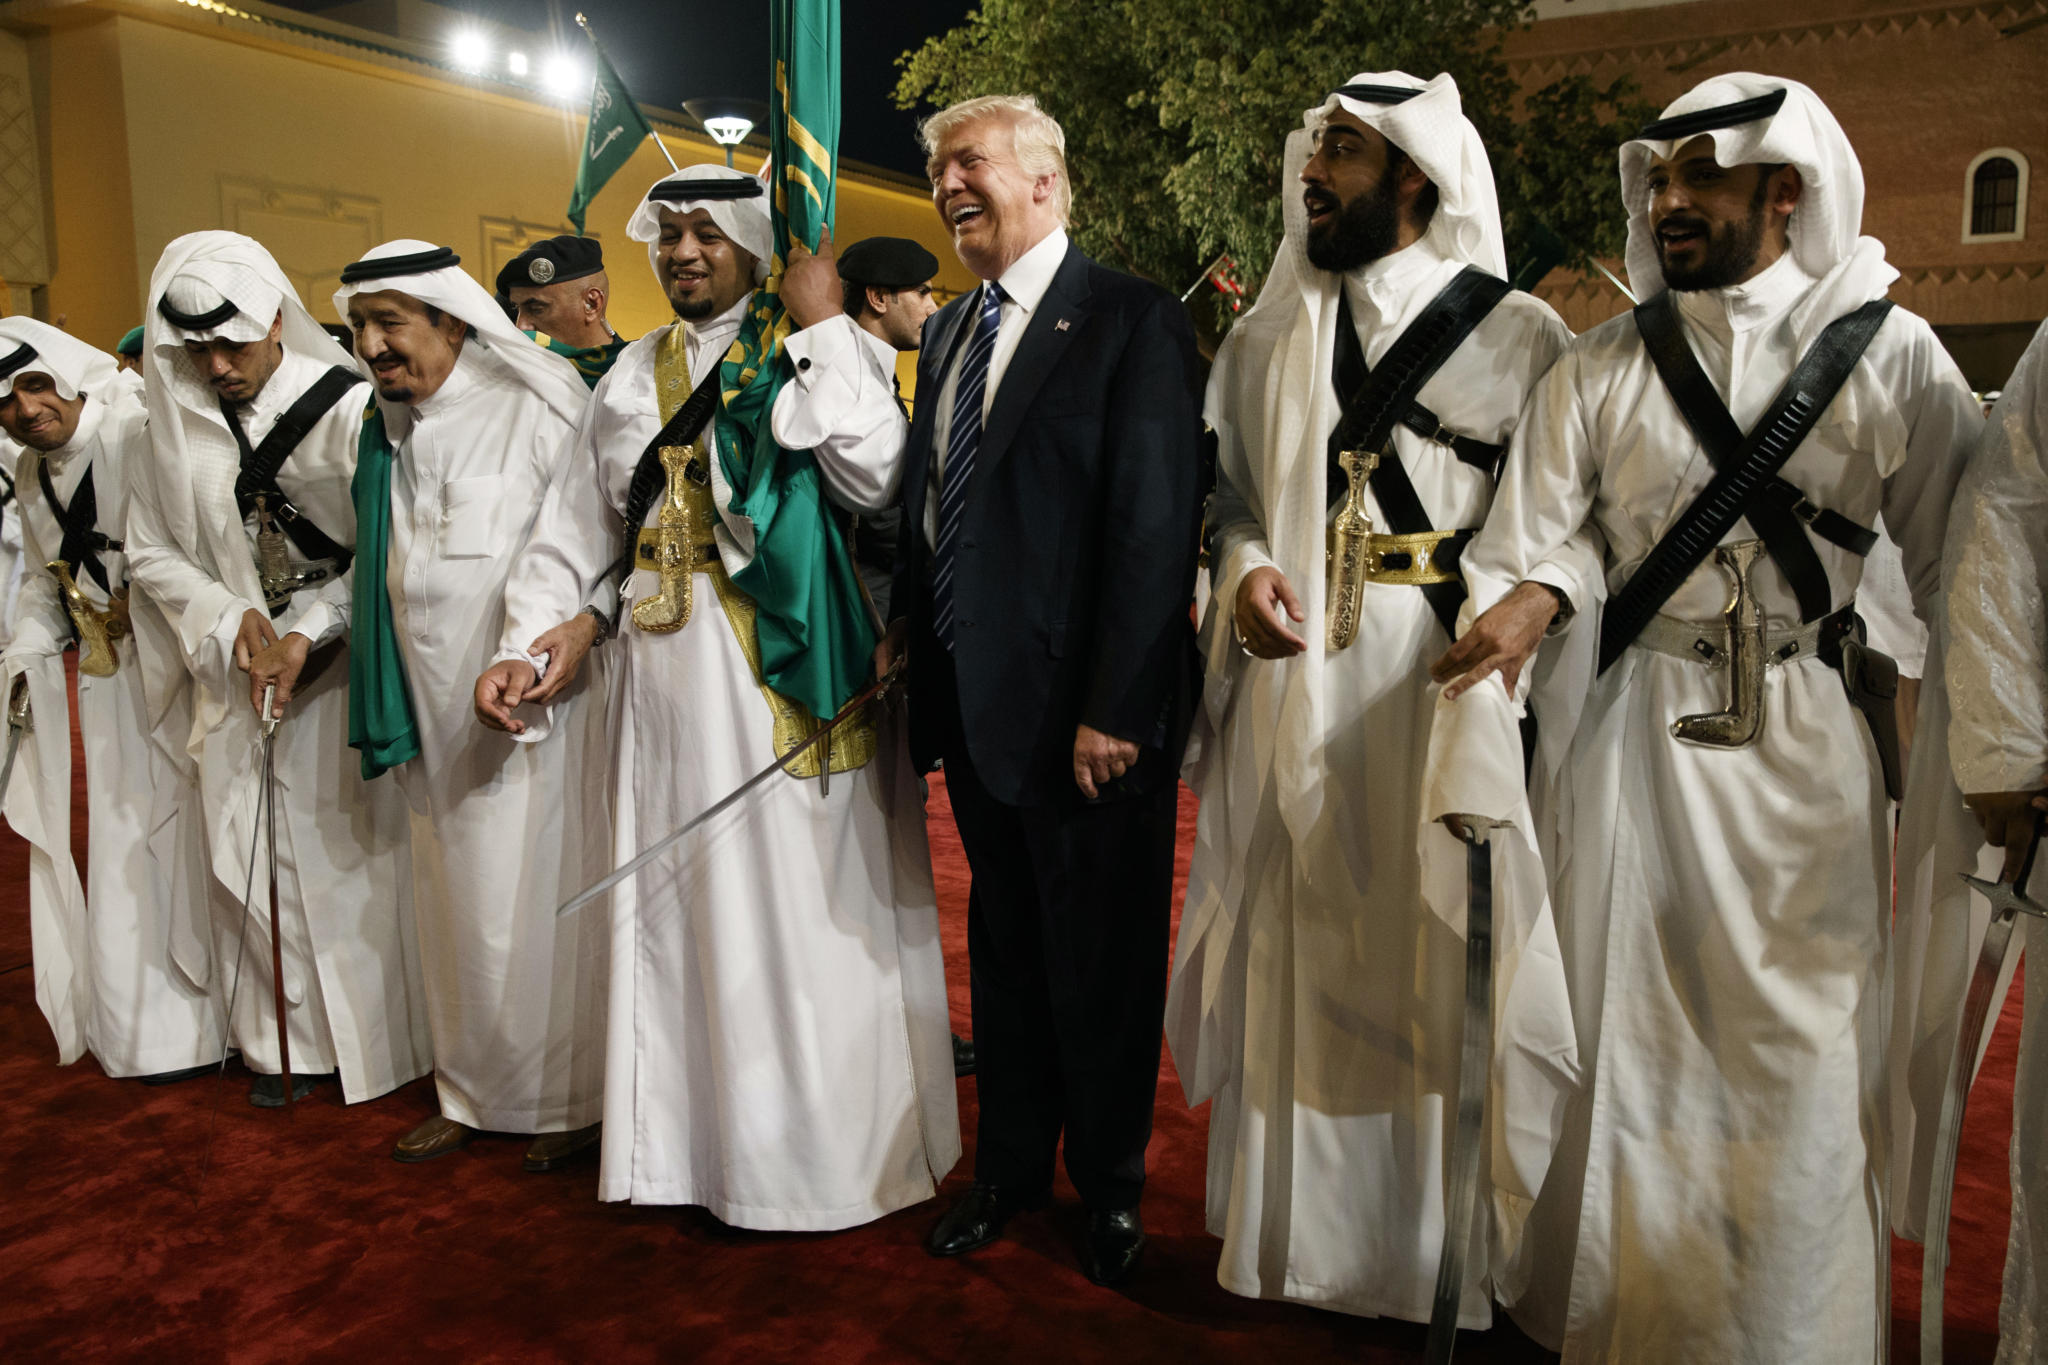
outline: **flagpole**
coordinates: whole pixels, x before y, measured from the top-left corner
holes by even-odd
[[[1195,283],[1190,286],[1180,297],[1180,302],[1185,304],[1194,293],[1199,290],[1203,283],[1208,282],[1212,273],[1229,253],[1225,252],[1220,254],[1205,267]]]
[[[679,172],[679,167],[650,120],[648,122],[649,135],[668,163],[672,172]],[[579,11],[575,16],[575,21],[584,32],[595,49],[598,45],[595,36],[584,14]]]

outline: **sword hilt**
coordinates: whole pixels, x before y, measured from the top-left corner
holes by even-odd
[[[2011,881],[1991,881],[1968,874],[1961,874],[1965,883],[1985,897],[1995,912],[2009,916],[2023,913],[2048,920],[2048,907],[2026,895],[2024,891],[2030,877],[2042,837],[2038,822],[2030,834],[2017,872]]]
[[[267,740],[273,736],[279,720],[274,713],[273,705],[276,688],[276,682],[266,684],[262,705],[262,736]]]

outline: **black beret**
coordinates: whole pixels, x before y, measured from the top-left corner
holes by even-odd
[[[505,265],[496,276],[496,293],[509,296],[510,288],[540,286],[597,274],[604,269],[600,244],[593,238],[564,235],[541,240],[530,245]]]
[[[900,289],[923,284],[932,279],[938,271],[938,260],[926,249],[914,240],[892,237],[871,237],[852,244],[837,254],[837,271],[842,279],[859,285],[885,289]]]

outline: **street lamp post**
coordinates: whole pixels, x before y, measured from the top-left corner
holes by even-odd
[[[706,97],[684,101],[682,107],[705,131],[712,141],[724,150],[726,167],[734,167],[734,149],[744,142],[754,129],[764,124],[769,114],[768,106],[758,101],[729,97]]]
[[[752,120],[742,117],[714,117],[703,120],[703,125],[713,141],[724,148],[726,166],[732,169],[734,162],[734,148],[743,142],[753,128]]]

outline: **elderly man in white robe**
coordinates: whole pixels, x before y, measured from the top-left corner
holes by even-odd
[[[2004,853],[1997,877],[2010,883],[2020,877],[2048,811],[2048,637],[2041,608],[2048,585],[2048,324],[2037,332],[1992,411],[1963,483],[1949,526],[1947,591],[1948,625],[1949,754],[1955,777],[1990,844]],[[2048,1338],[2048,1112],[2048,1057],[2040,1033],[2048,1024],[2048,968],[2031,959],[2026,984],[2010,1154],[2012,1211],[1999,1324],[1998,1365],[2039,1361]],[[2048,931],[2023,914],[2008,954]],[[2033,874],[2021,888],[2040,901],[2048,880]],[[1974,963],[1977,954],[1957,954],[1956,967]]]
[[[118,370],[115,359],[40,321],[0,318],[0,450],[10,455],[21,503],[24,548],[36,567],[22,580],[13,637],[0,659],[0,694],[8,699],[8,739],[18,747],[4,805],[9,824],[29,842],[29,913],[37,1000],[52,1028],[63,1065],[90,1051],[107,1075],[163,1083],[196,1073],[218,1046],[222,1010],[211,989],[201,948],[208,900],[189,789],[173,762],[152,744],[142,652],[171,648],[163,617],[146,595],[131,591],[127,556],[131,472],[150,459],[140,380]],[[71,733],[63,651],[78,639],[77,724],[85,760],[88,826],[85,877],[73,863]]]
[[[1865,1362],[1883,1358],[1887,1331],[1885,1029],[1890,910],[1886,788],[1870,718],[1892,706],[1856,637],[1852,601],[1881,510],[1923,621],[1936,622],[1944,521],[1980,416],[1967,387],[1925,321],[1882,302],[1895,273],[1877,241],[1859,237],[1863,179],[1849,142],[1818,97],[1793,81],[1740,73],[1712,78],[1678,100],[1620,154],[1631,282],[1643,306],[1580,337],[1539,386],[1517,431],[1498,503],[1464,560],[1482,616],[1437,668],[1451,694],[1527,659],[1566,596],[1575,612],[1601,611],[1600,667],[1553,674],[1569,693],[1544,723],[1580,707],[1557,780],[1552,882],[1586,1081],[1565,1111],[1562,1145],[1529,1224],[1535,1275],[1514,1313],[1527,1330],[1574,1361]],[[1584,583],[1575,559],[1597,543],[1604,578]]]
[[[1258,303],[1227,338],[1210,383],[1207,417],[1219,436],[1219,482],[1209,507],[1214,594],[1204,634],[1210,670],[1193,779],[1203,805],[1168,1012],[1168,1035],[1191,1105],[1210,1098],[1209,1228],[1224,1239],[1217,1279],[1232,1292],[1427,1322],[1445,1218],[1442,1175],[1455,1105],[1465,962],[1462,884],[1429,902],[1416,840],[1435,689],[1428,667],[1448,646],[1464,596],[1457,558],[1491,504],[1498,466],[1526,395],[1571,338],[1549,306],[1508,286],[1492,170],[1451,78],[1361,73],[1307,114],[1287,145],[1286,238]],[[1489,1323],[1483,1261],[1471,1267],[1464,1326]],[[1354,539],[1363,557],[1356,574],[1326,569]],[[1349,448],[1379,453],[1376,465],[1358,463]]]
[[[601,1199],[701,1205],[729,1224],[757,1229],[826,1230],[859,1224],[931,1197],[960,1152],[934,894],[915,780],[893,719],[862,713],[614,893],[612,994]],[[533,732],[511,707],[556,699],[576,656],[551,650],[550,629],[590,633],[592,616],[565,625],[626,551],[635,551],[623,589],[617,783],[621,857],[678,827],[817,731],[819,715],[770,683],[766,612],[741,584],[771,543],[750,483],[736,491],[717,379],[775,255],[770,216],[758,181],[720,166],[691,166],[655,185],[631,221],[679,320],[632,343],[603,381],[508,590],[502,661],[477,680],[477,711],[487,723]],[[859,610],[858,585],[823,493],[857,513],[885,509],[897,488],[905,426],[890,387],[866,360],[825,243],[817,257],[798,250],[778,289],[794,330],[785,343],[793,375],[772,409],[773,437],[785,462],[814,460],[824,488],[786,483],[776,519],[801,516],[846,604]],[[680,412],[701,420],[654,450],[663,474],[636,539],[622,546],[619,527],[644,450]],[[827,622],[810,621],[812,648],[822,648]]]
[[[361,419],[355,489],[358,559],[348,575],[251,667],[251,703],[274,681],[284,706],[310,650],[347,629],[350,643],[350,744],[359,749],[366,780],[394,768],[411,810],[413,891],[440,1109],[396,1143],[394,1159],[418,1163],[456,1152],[482,1131],[529,1135],[525,1169],[554,1170],[594,1144],[602,1100],[605,937],[601,919],[556,923],[554,907],[604,870],[609,841],[602,676],[564,699],[554,742],[526,747],[476,726],[468,713],[472,680],[497,652],[505,580],[589,396],[573,365],[520,334],[446,247],[398,239],[344,268],[334,305],[354,333],[357,362],[376,388],[376,403]]]
[[[250,1101],[262,1108],[284,1104],[265,856],[251,877],[252,847],[264,839],[260,725],[241,701],[249,661],[306,611],[346,565],[355,532],[349,487],[355,464],[355,435],[368,390],[261,245],[240,234],[209,230],[173,240],[153,271],[143,357],[153,455],[136,469],[130,552],[137,582],[160,604],[174,631],[174,649],[144,660],[160,703],[151,715],[159,745],[193,769],[203,800],[211,877],[216,884],[211,980],[234,1010],[229,1039],[255,1076]],[[319,659],[274,742],[278,920],[284,971],[285,1038],[296,1099],[310,1094],[314,1076],[337,1074],[347,1103],[372,1099],[425,1074],[432,1064],[407,882],[405,816],[395,796],[364,785],[343,760],[348,713],[345,652],[339,646]]]

